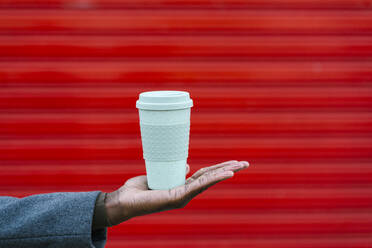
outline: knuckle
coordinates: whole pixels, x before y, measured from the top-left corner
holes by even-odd
[[[214,174],[213,172],[209,172],[203,175],[204,176],[199,177],[198,181],[199,183],[199,188],[198,193],[202,193],[204,191],[209,187],[208,184],[213,181]]]
[[[207,183],[209,176],[208,175],[205,175],[201,176],[198,180],[200,185],[205,185]]]

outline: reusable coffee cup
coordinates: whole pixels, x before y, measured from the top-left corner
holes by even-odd
[[[145,161],[148,186],[151,189],[170,189],[185,184],[186,168],[189,144],[190,122],[190,114],[193,103],[188,92],[180,91],[151,91],[141,93],[135,105],[139,110],[140,125],[143,153],[143,157]]]

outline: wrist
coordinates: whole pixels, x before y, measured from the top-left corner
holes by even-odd
[[[105,208],[107,217],[107,221],[109,226],[113,226],[119,224],[124,221],[130,219],[130,218],[126,212],[124,207],[120,200],[120,193],[118,190],[113,192],[106,194],[105,203]]]

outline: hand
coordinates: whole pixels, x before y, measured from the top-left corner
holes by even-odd
[[[182,208],[193,198],[215,184],[229,178],[233,177],[234,173],[249,166],[248,162],[244,161],[239,162],[234,160],[208,167],[203,168],[199,170],[193,175],[187,179],[185,185],[180,186],[169,190],[149,190],[146,176],[140,176],[129,179],[122,187],[115,191],[106,195],[105,206],[108,219],[111,225],[115,225],[134,217],[167,210]],[[187,173],[190,171],[189,167],[187,164]]]

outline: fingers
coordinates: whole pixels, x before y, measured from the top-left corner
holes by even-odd
[[[186,166],[186,176],[190,171],[190,167],[187,163]]]
[[[198,178],[189,183],[187,187],[186,198],[188,198],[188,202],[190,200],[210,187],[216,184],[217,183],[230,178],[234,176],[234,172],[231,170],[226,170],[226,168],[219,168],[217,169],[209,172],[202,175]]]
[[[207,167],[205,170],[200,170],[195,174],[199,177],[191,177],[187,180],[185,185],[179,186],[179,187],[168,190],[168,200],[174,208],[180,208],[184,206],[193,198],[215,184],[222,181],[227,179],[233,177],[234,173],[249,166],[248,162],[244,161],[239,162],[235,161],[230,161],[223,163],[216,166]],[[199,173],[201,171],[204,173]]]
[[[196,179],[197,178],[203,174],[207,172],[224,166],[234,164],[238,162],[237,160],[230,160],[232,161],[227,161],[219,164],[207,167],[202,168],[200,169],[191,176],[192,179]]]
[[[211,172],[215,170],[223,169],[225,171],[229,170],[235,172],[237,172],[248,167],[249,165],[249,163],[245,161],[241,161],[239,162],[235,160],[231,161],[229,161],[216,165],[208,167],[203,168],[197,171],[196,173],[186,180],[186,183],[189,183],[203,175],[203,174]]]

